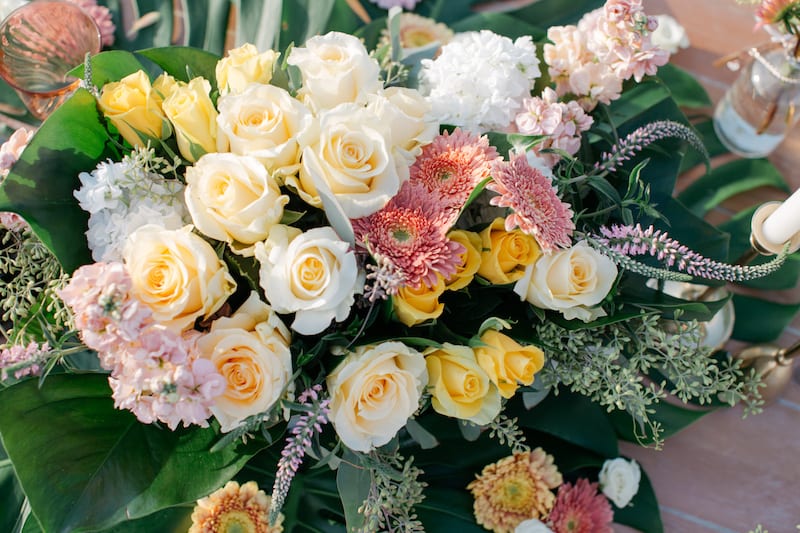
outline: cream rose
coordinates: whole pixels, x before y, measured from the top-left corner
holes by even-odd
[[[348,218],[353,219],[363,217],[378,211],[398,192],[401,184],[408,176],[408,166],[402,165],[398,166],[392,154],[390,124],[382,123],[377,116],[367,108],[353,104],[344,104],[323,113],[319,116],[319,134],[314,136],[303,147],[299,180],[287,179],[286,183],[293,186],[306,201],[317,207],[321,205],[320,196],[333,199]]]
[[[384,90],[381,94],[370,97],[368,106],[373,110],[383,124],[391,124],[392,144],[401,163],[407,166],[413,164],[416,158],[422,151],[423,146],[429,144],[439,132],[439,123],[429,117],[430,105],[424,97],[415,89],[396,87],[391,87]]]
[[[144,72],[140,70],[125,77],[118,82],[112,82],[103,86],[98,102],[98,107],[117,129],[124,139],[133,146],[145,146],[141,135],[158,139],[166,139],[172,132],[171,127],[161,108],[162,101],[159,95],[153,90],[150,80]]]
[[[544,523],[537,519],[528,519],[519,523],[514,529],[514,533],[553,533],[553,531]]]
[[[478,273],[495,285],[509,284],[518,280],[525,274],[525,269],[534,263],[541,254],[538,244],[534,238],[518,229],[506,232],[504,219],[498,217],[480,233],[482,245],[481,258]]]
[[[217,256],[213,248],[201,237],[192,233],[192,226],[186,226],[178,230],[167,230],[155,225],[144,225],[128,237],[123,252],[123,260],[131,277],[133,294],[151,309],[155,320],[172,329],[180,331],[190,328],[198,317],[207,318],[219,309],[236,288],[236,284],[224,264]]]
[[[584,240],[569,249],[555,252],[541,257],[537,262],[526,269],[524,275],[514,286],[514,291],[523,299],[537,307],[559,311],[568,319],[578,319],[587,322],[606,315],[601,307],[594,307],[604,299],[612,287],[617,275],[617,267],[611,260],[588,245]]]
[[[429,388],[432,394],[432,405],[435,411],[446,416],[467,420],[479,425],[487,425],[499,414],[501,407],[501,398],[499,392],[477,361],[474,352],[470,347],[453,345],[446,343],[440,348],[429,348],[424,352],[429,378]]]
[[[368,94],[375,94],[383,88],[380,79],[380,67],[377,61],[370,56],[361,40],[354,36],[337,32],[331,32],[327,34],[310,38],[303,47],[294,47],[288,56],[287,63],[300,69],[303,86],[298,93],[299,97],[317,111],[332,108],[342,103],[351,102],[363,102]]]
[[[229,50],[225,57],[218,61],[215,71],[220,94],[224,96],[230,92],[241,92],[249,85],[253,83],[267,84],[271,81],[274,65],[280,54],[272,50],[260,53],[253,44],[247,43],[239,47]]]
[[[544,354],[542,350],[532,345],[523,346],[508,336],[494,329],[488,329],[479,339],[484,344],[474,349],[477,360],[504,398],[511,398],[520,384],[528,386],[532,384],[536,373],[543,368],[544,360]]]
[[[216,151],[217,123],[217,112],[209,95],[211,88],[210,83],[203,78],[194,78],[187,84],[177,84],[171,88],[162,105],[163,111],[172,124],[176,135],[179,150],[184,159],[193,162],[197,161],[203,154]]]
[[[185,196],[187,207],[198,230],[209,237],[229,243],[234,251],[246,256],[253,256],[253,244],[265,240],[274,225],[280,222],[288,196],[282,195],[276,182],[255,158],[228,153],[211,153],[201,157],[194,166],[187,168]]]
[[[271,175],[279,177],[297,173],[299,168],[300,148],[297,139],[313,125],[313,118],[306,107],[282,88],[260,84],[251,84],[241,92],[221,97],[218,102],[218,151],[223,152],[227,151],[256,158],[263,164]]]
[[[366,452],[388,443],[405,424],[410,416],[418,409],[420,397],[428,379],[425,361],[421,353],[397,341],[390,341],[374,346],[361,346],[348,356],[327,378],[327,388],[331,396],[331,421],[342,442],[352,450]]]
[[[604,495],[610,499],[617,507],[622,508],[628,505],[638,491],[641,477],[641,471],[639,466],[635,460],[628,461],[623,458],[618,458],[611,460],[606,460],[603,465],[599,474],[599,481],[600,487]]]
[[[259,300],[258,294],[253,291],[243,305],[230,317],[223,317],[214,321],[209,332],[198,339],[197,347],[201,357],[211,361],[226,383],[225,391],[217,397],[211,411],[220,423],[222,432],[231,431],[249,416],[264,413],[274,406],[284,392],[291,389],[292,361],[289,345],[289,332],[266,304]]]
[[[423,282],[417,287],[402,286],[392,297],[393,308],[398,320],[405,325],[409,327],[437,318],[441,315],[444,309],[444,304],[439,302],[439,298],[446,289],[444,280],[441,276],[437,276],[437,284],[430,288]]]
[[[258,243],[255,248],[255,255],[260,264],[260,284],[273,308],[279,313],[296,313],[291,328],[301,334],[310,335],[322,332],[333,320],[340,321],[346,319],[352,306],[359,279],[355,253],[348,243],[341,241],[331,227],[313,228],[304,233],[298,229],[283,225],[277,225],[272,228],[268,239],[263,243]]]

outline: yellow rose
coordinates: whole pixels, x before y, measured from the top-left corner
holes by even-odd
[[[399,289],[398,293],[392,296],[393,307],[399,321],[409,327],[422,323],[430,319],[434,319],[440,316],[444,309],[444,305],[437,300],[445,292],[445,282],[441,276],[437,276],[437,284],[432,288],[423,283],[416,288],[404,286]]]
[[[161,108],[162,101],[159,95],[153,90],[149,79],[145,73],[141,70],[127,76],[118,82],[112,82],[105,85],[102,89],[98,102],[98,106],[103,113],[112,123],[126,141],[135,146],[145,146],[139,134],[154,138],[165,139],[171,134],[170,124],[164,115]]]
[[[361,346],[348,356],[327,378],[327,388],[331,395],[331,421],[342,442],[349,448],[356,451],[367,452],[390,441],[419,407],[419,399],[428,380],[425,361],[421,353],[397,341],[390,341],[374,346]]]
[[[477,361],[473,351],[470,347],[453,345],[445,343],[442,348],[429,348],[424,352],[429,378],[428,386],[432,394],[432,406],[437,412],[446,416],[467,420],[479,425],[485,425],[492,421],[499,413],[501,408],[501,401],[499,392]]]
[[[213,248],[201,237],[192,233],[192,226],[187,226],[178,230],[167,230],[155,225],[144,225],[128,237],[123,252],[123,259],[132,280],[132,290],[135,296],[151,309],[155,320],[175,330],[182,331],[191,327],[198,317],[207,318],[219,309],[236,288],[236,284],[224,264],[217,256]]]
[[[501,285],[515,282],[524,275],[526,267],[534,263],[541,254],[538,244],[534,238],[518,229],[506,232],[504,219],[496,218],[491,224],[480,233],[482,241],[481,262],[478,273],[495,285]]]
[[[544,366],[544,354],[542,350],[532,345],[522,346],[513,339],[495,329],[488,329],[479,339],[486,345],[475,348],[475,354],[479,364],[486,372],[491,380],[497,387],[501,395],[505,398],[512,398],[519,384],[528,385],[533,383],[535,374]]]
[[[226,56],[219,61],[216,66],[216,77],[220,95],[224,95],[230,92],[241,92],[252,83],[268,84],[271,80],[274,65],[280,54],[272,49],[260,54],[253,44],[247,43],[239,47],[229,50]]]
[[[459,255],[461,262],[458,266],[455,273],[446,281],[446,288],[449,290],[458,290],[469,285],[478,271],[481,261],[481,255],[482,243],[481,236],[477,233],[464,230],[455,230],[448,233],[448,238],[453,241],[463,245],[466,251]]]
[[[184,82],[177,80],[172,76],[166,73],[162,73],[153,81],[152,86],[153,90],[157,93],[163,102],[167,97],[171,95],[173,91],[179,87],[187,85]]]
[[[211,410],[221,425],[221,431],[227,432],[235,428],[247,417],[268,411],[280,398],[281,394],[289,388],[292,374],[292,360],[288,342],[289,332],[266,304],[253,291],[247,301],[230,317],[223,317],[214,321],[209,332],[198,339],[197,346],[201,357],[210,360],[225,380],[226,388],[222,395],[216,398]]]
[[[284,212],[284,206],[289,200],[288,196],[282,194],[276,182],[255,158],[227,153],[211,153],[203,156],[191,167],[187,167],[185,197],[187,207],[198,230],[209,237],[229,243],[235,252],[245,256],[253,256],[254,244],[266,239],[271,228],[281,220]]]
[[[210,83],[203,78],[198,77],[191,80],[188,84],[174,86],[162,105],[163,111],[174,127],[180,153],[187,161],[196,162],[203,154],[216,151],[217,121],[217,112],[209,96],[211,88]]]

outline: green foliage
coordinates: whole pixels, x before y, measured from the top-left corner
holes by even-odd
[[[190,503],[216,489],[233,476],[258,449],[255,444],[245,447],[237,444],[214,454],[207,451],[218,437],[215,429],[170,430],[140,423],[132,414],[114,408],[105,375],[52,375],[41,390],[35,380],[29,380],[0,391],[0,436],[37,521],[45,531],[82,531],[110,527],[127,520],[143,517],[175,505]]]

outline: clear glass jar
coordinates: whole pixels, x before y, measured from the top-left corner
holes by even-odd
[[[736,80],[716,107],[713,121],[715,130],[720,140],[730,151],[747,158],[764,157],[773,151],[781,142],[800,117],[800,64],[793,54],[793,46],[776,45],[772,48],[764,51],[754,48],[749,51],[752,60],[744,67]]]

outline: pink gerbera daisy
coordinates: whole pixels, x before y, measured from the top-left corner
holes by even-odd
[[[486,187],[499,195],[490,200],[491,205],[511,208],[514,212],[505,219],[506,230],[510,231],[518,226],[523,232],[534,236],[542,249],[546,252],[552,251],[558,247],[568,247],[571,243],[570,238],[575,228],[572,218],[573,214],[570,205],[561,201],[556,190],[547,178],[538,170],[529,165],[524,155],[512,156],[511,161],[498,166],[493,181]]]
[[[387,262],[402,276],[404,285],[416,287],[423,283],[429,286],[436,285],[437,273],[447,279],[456,272],[461,261],[460,256],[464,251],[463,245],[449,240],[446,235],[447,227],[443,227],[440,218],[430,217],[423,205],[416,207],[391,203],[372,215],[354,220],[353,224],[356,240],[366,246],[372,255],[380,257],[383,262]]]
[[[491,173],[495,165],[502,160],[494,147],[489,144],[487,137],[482,137],[456,128],[452,133],[445,132],[436,137],[432,142],[424,147],[422,152],[410,169],[410,181],[424,184],[428,191],[442,198],[450,208],[459,211],[477,185]]]
[[[551,527],[555,533],[614,533],[611,525],[613,518],[613,512],[608,501],[597,489],[597,483],[590,483],[587,479],[581,478],[573,486],[569,483],[565,483],[559,488],[555,503],[549,516],[549,520]]]

